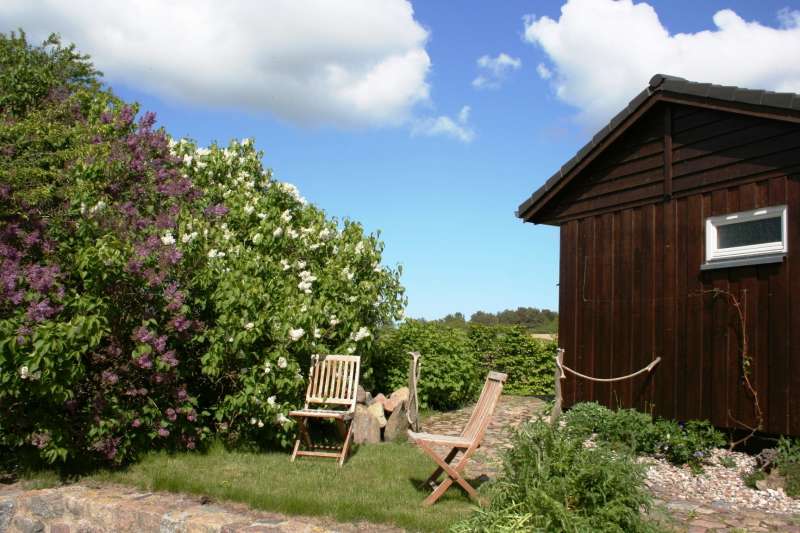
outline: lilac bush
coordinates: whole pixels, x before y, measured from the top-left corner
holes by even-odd
[[[294,428],[286,413],[300,403],[311,353],[356,353],[370,346],[377,326],[399,317],[405,302],[398,271],[381,266],[382,243],[352,221],[339,222],[304,200],[293,185],[276,181],[262,166],[261,155],[248,140],[202,149],[187,141],[174,141],[155,125],[155,116],[127,105],[101,86],[88,60],[52,39],[44,47],[30,47],[23,36],[0,37],[0,86],[11,91],[0,100],[0,454],[18,456],[31,453],[49,462],[125,462],[150,449],[194,449],[215,432],[234,443],[287,445]],[[14,85],[39,88],[14,100]]]

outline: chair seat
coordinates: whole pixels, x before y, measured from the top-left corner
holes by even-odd
[[[289,412],[289,416],[293,417],[308,418],[308,417],[315,418],[333,418],[337,419],[348,420],[353,417],[353,413],[347,411],[339,410],[317,409],[302,409]]]
[[[409,430],[408,433],[409,437],[413,440],[420,440],[428,442],[446,444],[456,447],[463,448],[468,448],[473,443],[473,439],[459,436],[440,435],[427,433],[415,432]]]

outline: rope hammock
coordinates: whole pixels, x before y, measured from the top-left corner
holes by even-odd
[[[408,384],[409,392],[409,396],[407,404],[407,411],[406,416],[412,430],[416,432],[420,431],[418,416],[418,409],[419,411],[417,386],[420,377],[421,361],[421,356],[419,352],[408,352],[411,356],[411,360],[409,370],[409,380]]]
[[[661,362],[661,356],[657,357],[649,364],[637,371],[623,376],[608,378],[598,378],[586,375],[576,371],[563,364],[564,349],[558,348],[556,359],[555,384],[555,402],[550,417],[551,423],[556,421],[562,411],[562,405],[561,380],[566,378],[565,370],[570,373],[576,376],[590,381],[604,383],[617,382],[633,378],[644,373],[649,373]]]

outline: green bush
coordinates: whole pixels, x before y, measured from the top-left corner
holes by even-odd
[[[793,498],[797,498],[800,497],[800,463],[790,463],[782,467],[781,472],[785,479],[785,491],[787,495]]]
[[[556,342],[547,342],[533,338],[523,326],[498,326],[470,325],[468,332],[470,341],[485,371],[495,370],[508,374],[508,380],[503,391],[510,394],[537,395],[548,395],[553,393],[556,349]]]
[[[706,460],[711,449],[725,445],[724,436],[707,421],[690,421],[684,424],[662,419],[653,420],[651,416],[633,409],[610,410],[594,402],[586,402],[574,406],[562,416],[567,433],[577,438],[585,439],[596,433],[596,441],[605,443],[617,448],[625,448],[637,454],[660,454],[673,464],[688,464],[697,468]]]
[[[408,384],[409,351],[419,351],[423,355],[420,381],[418,387],[420,406],[440,410],[457,408],[474,399],[481,385],[482,378],[478,360],[471,348],[467,335],[464,330],[416,320],[407,320],[394,329],[387,329],[382,332],[372,362],[376,390],[391,391]]]
[[[800,440],[791,439],[780,437],[777,448],[778,453],[775,461],[775,465],[778,469],[779,473],[785,478],[785,493],[794,499],[800,497]]]
[[[646,520],[642,512],[648,510],[651,504],[651,498],[643,486],[644,467],[634,462],[629,455],[613,451],[606,447],[586,448],[581,438],[576,438],[541,421],[537,421],[523,427],[514,438],[514,446],[506,453],[503,473],[491,490],[492,502],[486,510],[479,510],[471,517],[453,527],[454,533],[507,531],[522,532],[587,532],[591,531],[638,532],[657,531],[657,527]]]

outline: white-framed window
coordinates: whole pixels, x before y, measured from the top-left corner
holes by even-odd
[[[766,255],[783,254],[787,253],[787,206],[775,206],[748,211],[744,211],[706,218],[706,262]]]

